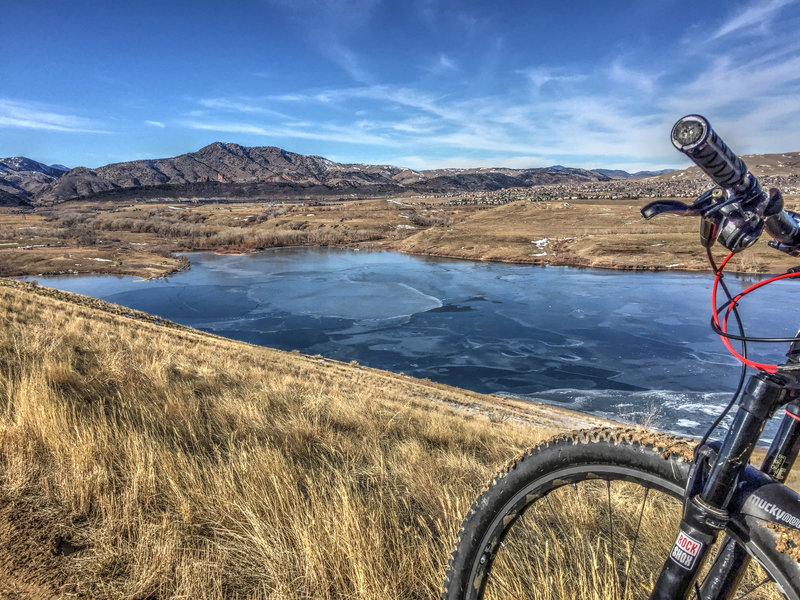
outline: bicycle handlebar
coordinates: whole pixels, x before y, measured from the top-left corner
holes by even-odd
[[[718,186],[738,192],[746,190],[749,185],[748,178],[748,169],[744,161],[733,152],[712,129],[707,119],[699,115],[692,114],[684,117],[675,124],[671,133],[671,140],[676,149],[685,154],[713,180]]]
[[[757,179],[749,172],[745,162],[730,149],[713,129],[705,117],[691,113],[679,120],[672,128],[671,140],[675,148],[686,155],[722,189],[716,188],[701,195],[692,206],[688,206],[680,202],[663,200],[650,203],[642,209],[642,215],[648,219],[663,212],[689,216],[702,216],[701,243],[709,248],[717,241],[733,252],[738,252],[754,244],[764,229],[775,239],[769,245],[783,252],[800,257],[800,213],[783,210],[783,199],[779,189],[770,189],[768,194],[763,192]]]

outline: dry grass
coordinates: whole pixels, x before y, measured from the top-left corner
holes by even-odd
[[[617,481],[607,485],[606,481],[589,480],[574,485],[565,485],[550,492],[547,502],[540,500],[532,505],[509,531],[492,569],[485,593],[485,600],[553,600],[578,598],[589,600],[635,600],[648,598],[674,542],[682,514],[682,501],[652,489],[647,490],[639,484]],[[765,583],[766,574],[760,566],[750,563],[733,598],[776,600],[784,597],[774,585]],[[721,545],[719,541],[709,550],[711,559],[702,568],[699,581],[703,581]]]
[[[565,202],[538,202],[518,201],[465,216],[451,226],[426,229],[394,244],[393,248],[410,253],[453,257],[474,260],[493,260],[523,263],[640,270],[647,269],[708,270],[704,249],[699,244],[699,219],[664,215],[645,222],[639,211],[646,201],[629,199],[609,200],[584,199]],[[728,269],[746,272],[781,272],[796,265],[798,260],[767,247],[767,234],[753,247],[732,261]],[[725,249],[717,245],[715,252],[724,257]],[[794,208],[798,199],[793,199],[789,205]]]
[[[353,365],[229,341],[96,300],[0,278],[0,597],[149,599],[184,598],[297,598],[408,599],[437,597],[459,522],[493,471],[523,449],[563,429],[597,424],[592,417],[478,394]],[[516,578],[508,578],[509,598],[532,597],[577,584],[588,588],[612,564],[601,535],[577,562],[593,564],[585,581],[576,574],[554,584],[549,567],[544,574],[548,585],[515,588]],[[544,560],[559,568],[577,563],[563,537],[565,524],[586,523],[588,512],[577,519],[567,514],[556,529],[541,531],[551,513],[530,519],[536,530],[522,533],[525,549],[545,547]],[[672,544],[671,528],[681,512],[677,501],[669,512],[648,505],[648,543],[663,550]],[[643,500],[628,497],[625,485],[614,488],[613,505],[636,507]],[[644,590],[658,565],[641,564]],[[571,491],[557,506],[575,512]],[[566,537],[577,539],[587,533],[577,530]],[[604,502],[589,500],[583,505],[602,507]],[[543,557],[525,563],[535,570]],[[543,576],[517,569],[517,576]],[[627,524],[617,523],[619,536]]]
[[[0,279],[0,596],[14,598],[434,598],[460,520],[491,472],[513,455],[571,420],[567,413],[492,399],[493,407],[480,395],[373,370],[229,341],[177,326],[171,328],[106,312],[102,303]]]
[[[44,212],[35,212],[25,209],[0,207],[0,276],[33,275],[44,273],[115,273],[149,277],[158,276],[184,267],[187,261],[175,257],[169,251],[155,247],[149,249],[147,244],[135,244],[115,238],[98,236],[88,218],[73,232]]]
[[[699,246],[698,219],[664,215],[646,223],[638,212],[645,200],[622,199],[612,200],[577,199],[566,202],[541,202],[517,201],[501,206],[476,205],[450,206],[447,198],[408,197],[397,200],[375,199],[328,203],[322,206],[256,203],[209,204],[175,203],[124,204],[111,202],[73,202],[38,209],[0,208],[0,276],[54,273],[119,273],[154,277],[185,267],[172,253],[202,250],[246,253],[260,248],[305,245],[392,249],[411,253],[479,260],[624,269],[657,269],[702,270],[708,268],[703,249]],[[797,261],[768,248],[765,239],[731,263],[728,269],[749,272],[783,272]],[[790,197],[786,205],[797,210],[797,197]]]
[[[0,276],[33,275],[44,273],[110,273],[133,274],[149,277],[163,275],[185,265],[172,254],[176,252],[207,250],[227,252],[249,252],[261,248],[303,245],[381,247],[412,234],[416,228],[449,221],[447,215],[431,214],[419,205],[415,209],[381,199],[328,204],[324,206],[306,206],[297,203],[273,205],[262,203],[211,204],[123,204],[108,202],[70,202],[51,208],[24,209],[0,207]]]

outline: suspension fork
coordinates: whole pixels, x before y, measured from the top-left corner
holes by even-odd
[[[793,398],[785,408],[785,415],[761,466],[760,470],[783,484],[800,451],[800,402],[795,391],[791,391]],[[728,600],[737,588],[750,559],[745,549],[730,537],[725,537],[715,560],[701,588],[700,598],[706,599]]]
[[[777,408],[786,402],[787,388],[784,380],[776,376],[760,373],[751,377],[738,405],[734,419],[707,477],[702,451],[699,453],[692,467],[684,504],[684,511],[678,536],[651,595],[651,600],[666,600],[686,597],[692,587],[709,549],[720,531],[724,530],[729,522],[728,505],[742,471],[747,464],[765,424]],[[736,581],[744,565],[730,564],[720,574],[729,584]]]

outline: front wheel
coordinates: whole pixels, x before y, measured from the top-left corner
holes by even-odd
[[[677,536],[693,445],[686,439],[658,435],[638,429],[602,429],[565,435],[539,445],[512,462],[493,481],[475,503],[464,522],[447,570],[443,600],[556,599],[647,599]],[[773,578],[753,560],[734,598],[785,598]],[[755,552],[760,557],[775,553],[774,548]]]

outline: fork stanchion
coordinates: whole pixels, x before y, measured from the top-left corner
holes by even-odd
[[[785,413],[778,431],[772,442],[761,466],[761,470],[782,483],[786,480],[789,470],[800,452],[800,402],[794,400],[785,406]],[[726,536],[702,586],[700,597],[719,598],[724,591],[737,589],[750,558],[746,551],[731,538]]]

